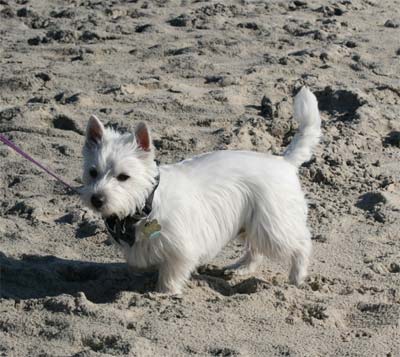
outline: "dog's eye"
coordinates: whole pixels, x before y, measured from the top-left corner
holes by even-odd
[[[117,180],[120,181],[125,181],[129,179],[131,177],[125,174],[120,174],[117,176]]]
[[[91,168],[89,171],[89,175],[93,178],[96,178],[98,174],[96,169],[95,168]]]

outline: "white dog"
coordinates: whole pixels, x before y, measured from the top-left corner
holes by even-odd
[[[306,276],[311,247],[310,233],[307,224],[307,205],[297,174],[299,165],[311,158],[313,148],[317,145],[320,135],[320,119],[316,97],[306,88],[302,88],[295,98],[294,107],[294,116],[299,123],[299,130],[283,156],[244,151],[220,151],[203,154],[176,164],[157,167],[148,127],[143,123],[138,124],[133,134],[121,134],[104,126],[94,115],[89,119],[84,155],[84,187],[82,196],[87,205],[101,214],[130,266],[145,269],[156,266],[159,271],[157,290],[161,292],[179,293],[192,272],[198,265],[215,257],[226,244],[243,233],[246,245],[245,255],[232,267],[240,274],[247,274],[255,271],[264,256],[272,258],[290,259],[291,265],[289,281],[298,286]]]

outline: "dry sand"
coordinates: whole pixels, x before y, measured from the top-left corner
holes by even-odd
[[[117,250],[109,243],[102,223],[58,183],[7,148],[0,144],[0,293],[0,355],[5,356],[186,356],[400,356],[400,116],[400,2],[386,0],[288,1],[95,0],[0,0],[0,131],[76,186],[80,185],[82,134],[90,113],[95,113],[106,123],[130,130],[139,119],[151,124],[159,161],[172,162],[203,152],[220,149],[247,149],[280,153],[293,135],[294,126],[291,116],[292,97],[297,88],[306,83],[318,96],[323,122],[323,138],[314,159],[299,170],[309,201],[314,251],[308,280],[300,290],[287,284],[287,266],[267,260],[259,272],[247,277],[225,277],[219,268],[240,256],[240,242],[229,245],[215,261],[194,275],[182,296],[174,297],[154,294],[155,274],[134,275],[129,272]]]

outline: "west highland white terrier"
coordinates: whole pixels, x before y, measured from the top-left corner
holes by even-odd
[[[264,257],[285,259],[291,262],[289,282],[300,285],[306,276],[311,248],[311,237],[307,224],[307,205],[298,176],[298,167],[311,158],[313,148],[318,144],[321,133],[317,98],[304,86],[294,99],[294,118],[299,122],[299,129],[283,156],[247,151],[219,151],[203,154],[175,164],[157,166],[148,127],[143,123],[138,124],[134,133],[122,134],[110,128],[105,128],[95,116],[91,117],[88,123],[84,150],[84,165],[82,198],[87,205],[102,216],[115,242],[121,249],[129,265],[136,268],[147,269],[156,267],[159,271],[157,290],[161,292],[179,293],[195,268],[215,257],[226,244],[240,235],[244,237],[246,249],[242,258],[231,267],[240,275],[254,272]]]

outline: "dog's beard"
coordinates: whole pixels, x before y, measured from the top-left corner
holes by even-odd
[[[154,181],[158,171],[154,161],[147,158],[142,158],[133,151],[126,150],[114,152],[112,146],[106,149],[110,151],[106,157],[102,151],[86,152],[84,172],[84,181],[85,185],[82,190],[82,200],[87,206],[105,218],[115,215],[122,218],[132,214],[138,209],[143,207],[146,199],[154,184]],[[110,169],[104,172],[100,169],[103,167],[118,167],[117,172],[122,172],[130,178],[126,181],[122,182],[118,181],[114,172]],[[95,207],[91,201],[93,195],[101,195],[104,199],[104,204],[100,207]],[[88,173],[94,165],[97,167],[99,178],[91,178]]]

